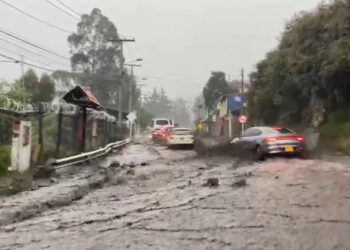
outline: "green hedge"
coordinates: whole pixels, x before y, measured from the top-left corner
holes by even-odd
[[[6,175],[8,171],[8,167],[10,166],[11,162],[11,153],[10,146],[1,146],[0,149],[0,176],[2,176]]]
[[[321,128],[321,136],[325,139],[333,142],[337,149],[342,151],[350,155],[350,108],[343,108],[345,109],[334,112],[329,115],[328,120]]]

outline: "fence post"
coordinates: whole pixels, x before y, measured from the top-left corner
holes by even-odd
[[[85,151],[85,147],[86,131],[86,117],[87,119],[86,107],[82,107],[83,120],[82,121],[82,137],[81,148],[81,152],[84,152]]]
[[[57,135],[56,142],[56,158],[59,158],[60,156],[60,146],[61,142],[62,126],[62,110],[60,107],[58,115]]]

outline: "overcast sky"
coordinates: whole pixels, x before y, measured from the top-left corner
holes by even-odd
[[[182,96],[188,98],[198,95],[213,70],[221,70],[230,75],[232,79],[239,78],[240,69],[245,68],[247,72],[251,71],[256,63],[263,58],[265,54],[276,46],[285,23],[296,13],[303,10],[309,10],[317,6],[320,0],[68,0],[60,0],[81,13],[88,13],[95,7],[100,8],[104,14],[114,22],[120,34],[136,38],[136,44],[125,45],[125,54],[128,61],[140,57],[144,58],[143,67],[135,72],[141,77],[147,77],[148,90],[155,86],[164,88],[171,97]],[[54,29],[29,18],[6,6],[0,0],[0,28],[10,31],[55,52],[68,57],[67,33]],[[29,13],[46,21],[71,31],[76,30],[77,21],[56,9],[45,0],[4,0]],[[36,56],[29,52],[13,47],[6,42],[0,40],[0,53],[18,58],[18,54],[23,54],[38,61],[60,68],[69,67],[69,62],[55,58],[44,59]],[[20,68],[18,64],[10,63],[1,63],[0,78],[10,81],[20,75]],[[0,33],[0,39],[9,39]],[[57,5],[57,0],[49,0]]]

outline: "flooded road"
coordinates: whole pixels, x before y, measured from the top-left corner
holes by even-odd
[[[350,249],[350,160],[333,160],[329,162],[325,160],[271,159],[261,163],[251,164],[240,163],[232,158],[197,158],[192,150],[176,150],[172,151],[161,148],[142,145],[134,145],[125,149],[124,154],[114,156],[108,160],[116,159],[122,162],[134,162],[137,166],[131,169],[121,169],[116,176],[112,176],[110,183],[65,207],[54,208],[23,221],[0,227],[0,249],[137,249],[307,249]],[[210,178],[218,178],[218,185],[205,185]]]

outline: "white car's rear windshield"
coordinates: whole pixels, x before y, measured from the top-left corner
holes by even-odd
[[[191,131],[187,129],[177,129],[173,130],[173,133],[176,135],[190,135],[191,133]]]
[[[169,125],[169,120],[156,120],[156,125],[162,126]]]

